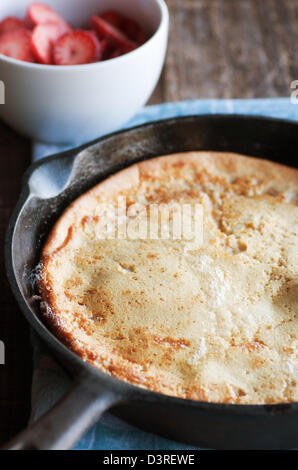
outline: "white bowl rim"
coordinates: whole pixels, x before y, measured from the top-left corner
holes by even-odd
[[[69,66],[65,65],[64,66],[43,64],[28,62],[16,59],[0,54],[0,61],[2,60],[5,62],[10,63],[17,66],[27,68],[31,68],[37,70],[46,70],[50,71],[56,70],[57,72],[62,71],[77,71],[82,70],[86,71],[88,69],[102,68],[108,66],[112,63],[115,64],[125,60],[125,58],[130,57],[137,54],[150,44],[155,38],[159,33],[162,28],[169,20],[169,11],[167,6],[164,0],[155,0],[160,10],[161,16],[161,20],[158,27],[152,36],[143,44],[134,50],[121,56],[114,58],[102,61],[86,64],[82,64]]]

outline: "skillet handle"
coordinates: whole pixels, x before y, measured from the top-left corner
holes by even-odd
[[[90,382],[90,378],[76,382],[66,396],[61,399],[55,406],[36,422],[10,441],[3,449],[10,450],[64,450],[71,449],[91,426],[99,419],[102,414],[114,404],[118,403],[122,400],[120,396],[102,387],[102,390],[99,384]]]

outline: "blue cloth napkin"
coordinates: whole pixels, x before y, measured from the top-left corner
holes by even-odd
[[[144,107],[125,128],[151,121],[163,119],[170,117],[201,114],[215,114],[220,113],[235,114],[258,115],[298,120],[298,105],[292,104],[289,98],[279,98],[275,99],[225,100],[195,100]],[[77,445],[75,449],[106,450],[176,450],[195,449],[194,447],[188,446],[162,438],[158,436],[144,432],[113,416],[108,411],[102,418],[81,440]],[[31,419],[35,420],[50,408],[68,389],[70,385],[70,380],[65,373],[47,353],[40,341],[34,334],[32,339],[34,354],[34,370],[32,390],[32,412]],[[37,160],[51,154],[65,150],[72,146],[58,146],[35,142],[32,149],[33,159]]]

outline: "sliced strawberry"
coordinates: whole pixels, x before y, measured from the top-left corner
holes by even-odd
[[[33,31],[31,39],[31,43],[32,49],[37,58],[40,63],[47,64],[53,64],[53,49],[55,41],[62,35],[71,30],[67,25],[56,23],[49,23],[47,24],[40,24],[36,26]]]
[[[146,36],[144,32],[136,21],[130,18],[122,16],[121,14],[115,11],[109,11],[98,15],[98,16],[119,30],[127,36],[131,40],[135,42],[139,45],[141,45],[146,42]]]
[[[80,30],[76,30],[65,34],[58,39],[55,44],[54,49],[54,60],[55,64],[60,65],[74,65],[85,64],[90,63],[96,60],[97,48],[96,44],[92,35],[88,32]]]
[[[97,32],[99,36],[99,38],[105,40],[114,47],[122,50],[126,53],[136,49],[137,45],[136,43],[130,40],[119,30],[101,18],[97,16],[91,16],[91,23]]]
[[[130,39],[137,43],[139,46],[145,43],[147,39],[146,35],[137,22],[131,19],[127,18],[123,21],[122,29],[129,39]]]
[[[101,61],[103,57],[103,55],[107,46],[107,44],[103,41],[99,41],[99,40],[95,32],[93,31],[86,31],[91,37],[94,42],[96,50],[95,57],[93,61]]]
[[[34,2],[29,5],[27,12],[27,21],[33,25],[43,24],[48,23],[58,23],[67,24],[65,20],[53,9],[49,6],[39,2]]]
[[[122,51],[124,50],[118,49],[114,49],[109,55],[108,59],[111,59],[119,57],[123,55],[124,54],[126,54]]]
[[[35,57],[32,51],[30,41],[31,36],[31,32],[24,29],[20,29],[13,31],[9,32],[0,37],[0,53],[12,58],[24,61],[31,62],[35,62]]]
[[[102,60],[106,60],[110,58],[110,56],[114,50],[114,48],[105,40],[101,40],[100,42],[102,50]]]
[[[6,18],[0,22],[0,35],[20,29],[23,29],[24,27],[23,20],[22,22],[19,18],[13,17],[8,17]]]
[[[109,43],[108,45],[107,41],[103,40],[100,41],[102,51],[104,55],[106,54],[109,48]]]
[[[140,30],[137,35],[135,39],[137,44],[139,45],[137,46],[140,46],[144,44],[147,40],[148,38],[144,32],[143,30]]]
[[[134,41],[136,41],[139,33],[141,30],[141,29],[135,20],[129,18],[125,18],[123,21],[122,26],[122,28],[121,28],[125,35],[130,39]]]
[[[121,14],[113,10],[109,11],[107,11],[99,15],[98,16],[113,26],[121,30],[124,18]]]

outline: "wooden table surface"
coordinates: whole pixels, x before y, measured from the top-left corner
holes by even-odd
[[[159,84],[149,103],[155,103],[197,98],[240,98],[290,96],[290,82],[298,78],[298,0],[167,0],[171,15],[171,28],[168,53],[165,68]],[[3,263],[3,248],[0,252],[1,263],[0,274],[2,301],[0,321],[0,340],[4,341],[6,348],[6,365],[0,365],[0,444],[26,425],[30,408],[30,389],[32,369],[29,330],[11,294],[6,280]],[[0,122],[0,206],[1,246],[3,246],[4,234],[10,213],[18,197],[22,175],[30,162],[30,142],[18,135]]]

